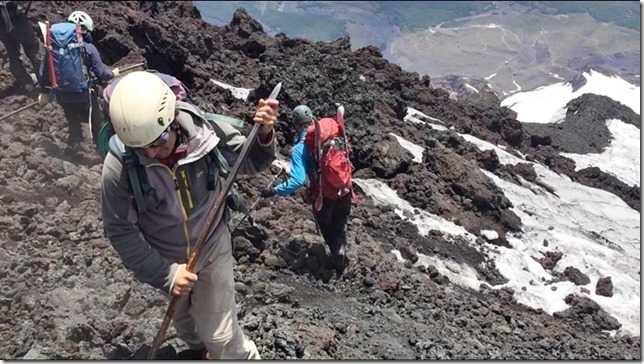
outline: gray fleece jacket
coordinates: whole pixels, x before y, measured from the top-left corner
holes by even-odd
[[[177,119],[183,132],[188,136],[188,153],[171,169],[156,160],[147,158],[144,153],[137,153],[140,163],[146,167],[149,183],[153,190],[145,195],[146,214],[139,214],[135,208],[127,172],[119,159],[110,153],[105,158],[102,174],[102,214],[105,234],[127,267],[133,271],[139,280],[170,293],[179,264],[186,263],[213,204],[223,187],[222,178],[217,179],[214,191],[208,191],[206,178],[208,153],[217,147],[232,167],[247,138],[230,125],[220,123],[221,129],[214,131],[209,123],[196,122],[190,114],[181,111]],[[275,137],[265,146],[256,141],[238,173],[254,175],[268,168],[275,158]],[[229,235],[227,223],[223,219],[224,208],[214,220],[206,239],[206,244],[195,266],[195,273],[211,259],[208,253],[224,233]]]

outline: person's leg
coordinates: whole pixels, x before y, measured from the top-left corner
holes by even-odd
[[[13,33],[17,40],[21,44],[26,55],[32,63],[32,68],[35,72],[39,66],[41,61],[40,56],[40,43],[32,25],[26,15],[22,14],[16,16],[13,22],[14,28]]]
[[[352,198],[351,194],[349,194],[336,201],[332,214],[332,219],[333,223],[332,225],[333,231],[332,231],[334,250],[336,253],[345,248],[347,243],[346,236],[346,227],[349,214],[350,216]]]
[[[332,254],[334,267],[338,275],[342,274],[347,265],[346,250],[347,241],[346,236],[346,226],[351,207],[352,196],[349,193],[348,195],[336,201],[332,215],[333,222],[331,236],[332,234],[332,247],[331,252]]]
[[[197,329],[209,353],[211,359],[260,359],[260,355],[253,341],[246,338],[242,331],[237,319],[235,296],[232,248],[230,233],[226,232],[213,248],[213,260],[198,272],[198,280],[192,290],[190,311],[197,325]]]
[[[81,124],[82,120],[87,118],[88,114],[87,106],[83,103],[60,103],[63,109],[68,125],[68,136],[67,143],[71,146],[75,146],[79,144],[82,140],[82,129]]]
[[[322,207],[319,212],[314,212],[314,216],[317,222],[319,230],[323,237],[327,246],[328,246],[331,251],[333,251],[333,222],[332,215],[336,201],[324,198],[323,202]]]
[[[199,350],[204,348],[204,345],[198,333],[195,322],[190,312],[191,300],[191,295],[186,296],[182,296],[179,300],[177,308],[173,317],[173,326],[177,332],[177,336],[186,343],[191,350]]]
[[[0,32],[0,40],[5,47],[9,61],[9,65],[10,71],[14,77],[18,86],[27,84],[31,85],[32,81],[23,64],[20,58],[20,45],[18,41],[15,37],[15,31],[10,33]]]

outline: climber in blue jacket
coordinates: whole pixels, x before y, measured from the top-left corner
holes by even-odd
[[[315,120],[309,107],[305,105],[299,105],[293,111],[292,121],[295,131],[299,134],[291,151],[291,160],[290,177],[287,181],[276,186],[262,189],[260,196],[266,198],[276,195],[284,197],[293,193],[307,185],[307,180],[313,180],[314,173],[313,168],[315,164],[312,153],[303,142],[308,128]],[[350,193],[339,199],[324,199],[321,210],[316,212],[314,208],[314,215],[321,234],[330,250],[337,273],[342,274],[347,264],[345,257],[346,253],[346,227],[351,208],[352,195]],[[312,191],[308,191],[308,201],[312,202],[315,197],[311,195]]]

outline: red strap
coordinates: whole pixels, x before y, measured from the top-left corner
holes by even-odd
[[[57,88],[57,82],[54,67],[53,56],[52,52],[51,37],[50,22],[46,20],[46,37],[47,59],[49,68],[50,80],[52,88],[55,89]]]
[[[353,199],[356,204],[356,206],[359,206],[360,204],[360,202],[357,195],[353,189],[354,188],[351,188],[351,192],[352,196]]]
[[[80,22],[78,23],[76,23],[76,33],[77,41],[79,44],[83,42],[82,34],[81,31],[81,27]]]

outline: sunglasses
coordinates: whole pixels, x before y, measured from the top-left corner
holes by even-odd
[[[140,148],[141,149],[153,148],[157,148],[162,146],[167,143],[170,137],[171,128],[169,126],[167,129],[163,131],[161,135],[159,137],[149,144],[145,146]]]

